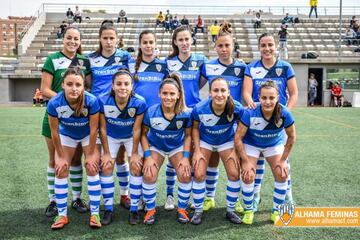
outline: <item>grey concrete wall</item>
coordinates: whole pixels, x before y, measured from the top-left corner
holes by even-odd
[[[298,88],[298,100],[296,105],[299,106],[307,106],[308,92],[308,71],[309,65],[307,64],[292,64],[293,68],[294,68],[295,74],[296,79]]]
[[[1,84],[0,91],[0,103],[9,103],[7,102],[11,101],[10,96],[10,89],[9,79],[7,78],[0,78],[0,86]]]
[[[12,88],[11,90],[13,95],[10,101],[23,101],[32,102],[33,95],[34,91],[36,88],[40,88],[40,79],[31,79],[27,78],[27,79],[22,78],[20,79],[11,79]]]

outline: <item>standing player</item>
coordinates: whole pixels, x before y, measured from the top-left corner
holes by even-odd
[[[129,63],[129,67],[134,79],[134,92],[145,98],[148,106],[160,103],[160,99],[158,95],[158,90],[161,82],[165,79],[168,74],[165,61],[157,58],[155,53],[156,45],[156,41],[155,34],[149,30],[145,30],[140,33],[139,38],[139,47],[137,57],[135,61],[133,60]]]
[[[225,22],[221,25],[215,45],[215,49],[218,55],[218,58],[212,60],[205,64],[202,70],[205,78],[211,83],[213,79],[221,77],[228,82],[230,93],[233,99],[241,103],[242,99],[241,95],[244,75],[246,64],[231,57],[234,48],[234,44],[231,27],[229,23]],[[215,207],[215,193],[219,175],[219,171],[218,167],[219,163],[219,155],[215,152],[213,152],[206,172],[206,196],[204,203],[203,210],[206,211]],[[241,204],[237,206],[237,212],[241,208]]]
[[[261,85],[268,80],[273,80],[277,84],[279,91],[279,103],[285,105],[290,111],[295,105],[298,98],[298,90],[294,71],[291,65],[287,62],[280,59],[276,59],[276,46],[274,36],[268,33],[264,33],[259,38],[258,42],[261,59],[254,61],[247,66],[245,73],[243,89],[243,97],[248,107],[255,108],[256,106],[254,102],[258,102]],[[255,180],[254,201],[253,200],[254,207],[254,211],[257,211],[260,200],[260,192],[261,182],[264,175],[265,167],[265,159],[261,156],[258,161]],[[286,196],[287,201],[292,202],[291,179],[289,174],[287,195]],[[287,98],[287,90],[290,96]]]
[[[184,88],[186,107],[192,108],[201,101],[199,91],[205,85],[207,81],[201,74],[200,70],[202,66],[207,60],[204,55],[191,53],[191,46],[192,42],[191,31],[186,24],[175,29],[172,36],[172,48],[173,50],[166,60],[167,66],[169,72],[177,72],[181,74],[181,77]],[[166,171],[167,199],[165,206],[166,211],[174,209],[174,202],[173,194],[176,177],[175,170],[169,161],[168,161]]]
[[[130,160],[130,169],[131,173],[130,182],[131,207],[130,212],[131,212],[129,220],[131,224],[135,224],[139,221],[139,217],[137,213],[138,204],[141,193],[141,187],[142,179],[141,172],[143,163],[142,156],[142,150],[138,148],[140,141],[141,126],[146,106],[145,100],[140,96],[133,93],[132,80],[132,75],[128,69],[121,69],[114,74],[112,82],[112,89],[110,93],[99,97],[100,111],[100,133],[103,149],[103,154],[101,158],[101,176],[100,176],[104,201],[105,209],[104,215],[101,221],[103,225],[107,225],[111,223],[113,218],[113,206],[114,186],[113,171],[115,159],[122,144],[125,148]]]
[[[175,168],[179,182],[178,195],[178,221],[182,223],[190,222],[186,209],[191,190],[191,168],[189,159],[190,155],[191,135],[191,121],[190,112],[186,112],[183,89],[180,78],[176,74],[172,74],[161,83],[159,92],[161,103],[154,105],[148,109],[144,116],[141,139],[141,143],[144,150],[144,165],[143,167],[144,179],[142,191],[144,200],[147,208],[147,212],[143,222],[148,225],[155,223],[156,189],[156,183],[160,168],[164,160],[165,156],[168,156],[169,160]]]
[[[235,206],[240,190],[240,163],[234,148],[234,126],[238,121],[242,114],[243,110],[241,104],[233,100],[230,93],[228,81],[220,77],[212,80],[210,84],[210,98],[201,102],[195,106],[192,112],[193,124],[192,132],[194,147],[194,152],[192,160],[194,171],[194,177],[192,190],[195,207],[195,212],[190,223],[197,225],[202,223],[202,216],[205,193],[205,183],[206,171],[212,152],[217,152],[222,160],[227,174],[227,186],[226,197],[227,207],[226,218],[236,224],[241,224],[241,219],[235,212]]]
[[[288,168],[286,160],[295,142],[296,136],[294,120],[291,114],[284,105],[279,103],[279,94],[277,86],[274,82],[270,80],[262,84],[259,90],[259,98],[260,104],[256,104],[254,109],[247,109],[241,118],[235,137],[235,145],[237,150],[241,157],[242,175],[242,190],[243,200],[245,207],[245,214],[243,218],[243,223],[252,225],[254,216],[253,208],[254,186],[256,171],[257,160],[262,153],[271,167],[275,182],[273,201],[273,208],[271,216],[271,220],[275,223],[279,220],[278,206],[284,203],[287,186]],[[284,147],[284,128],[288,137]]]
[[[89,82],[91,93],[98,97],[100,95],[109,93],[112,85],[112,77],[120,68],[128,68],[128,63],[132,56],[127,52],[116,48],[118,40],[117,33],[112,21],[105,20],[99,30],[99,48],[94,52],[89,55],[90,65],[91,63],[92,78]],[[120,148],[119,155],[116,160],[117,164],[117,174],[119,181],[121,198],[120,199],[120,204],[128,209],[130,206],[130,199],[128,196],[129,174],[129,166],[123,156],[124,149]]]
[[[50,99],[62,90],[61,83],[62,85],[64,72],[70,67],[78,66],[81,68],[85,75],[89,76],[90,70],[89,62],[85,57],[81,55],[81,35],[79,30],[73,26],[69,26],[64,30],[63,49],[60,51],[50,55],[47,58],[42,69],[41,88],[44,97]],[[50,203],[45,212],[46,216],[51,217],[56,216],[58,211],[57,210],[54,194],[55,162],[55,149],[51,137],[51,135],[47,111],[43,119],[42,134],[45,138],[49,155],[49,162],[47,172],[48,191]],[[81,154],[82,156],[81,148],[79,148],[75,155],[70,167],[70,180],[72,187],[72,192],[73,198],[72,207],[81,213],[88,212],[88,207],[81,198],[82,186],[82,175]]]
[[[99,115],[99,105],[95,96],[85,91],[85,77],[79,68],[69,68],[64,75],[64,80],[62,84],[64,91],[59,93],[50,100],[47,109],[48,114],[52,140],[55,148],[55,197],[59,215],[55,219],[51,227],[53,229],[62,229],[68,222],[67,209],[68,182],[67,178],[69,174],[69,166],[79,143],[82,147],[85,156],[85,164],[88,182],[88,192],[90,200],[91,217],[90,218],[90,226],[97,228],[101,227],[99,213],[101,190],[99,175],[99,153],[96,147],[96,137],[98,129]]]

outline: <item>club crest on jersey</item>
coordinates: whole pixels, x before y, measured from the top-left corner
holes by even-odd
[[[193,70],[197,70],[198,69],[197,66],[197,62],[196,61],[192,61],[191,63],[191,67],[188,69]]]
[[[134,117],[135,115],[136,109],[134,108],[129,108],[128,111],[128,113],[130,117]]]
[[[275,122],[275,124],[279,129],[281,127],[283,123],[283,119],[281,118],[280,117],[279,121]]]
[[[279,205],[279,210],[280,220],[287,226],[291,221],[294,215],[295,209],[295,208],[294,204],[286,203]]]
[[[112,65],[121,65],[120,60],[121,62],[121,58],[119,57],[115,57],[114,59],[115,63]]]
[[[229,122],[233,122],[232,121],[234,118],[234,114],[230,115],[232,116],[227,115],[227,119]]]
[[[79,58],[78,63],[81,68],[84,64],[84,61],[81,59],[80,60]]]
[[[82,113],[86,118],[88,115],[88,109],[87,108],[83,108]]]
[[[176,120],[176,125],[178,129],[181,129],[183,125],[183,121],[179,121],[181,120],[177,121]]]
[[[241,69],[239,68],[235,68],[234,71],[235,75],[237,76],[241,73]]]
[[[158,72],[160,72],[162,68],[163,67],[159,64],[157,64],[155,65]]]
[[[280,77],[280,75],[281,75],[283,70],[281,69],[283,68],[276,68],[275,71],[278,77]]]

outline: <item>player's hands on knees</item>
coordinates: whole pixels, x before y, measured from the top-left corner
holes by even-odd
[[[192,158],[192,164],[194,169],[196,169],[202,160],[203,161],[205,162],[205,158],[203,154],[202,155],[201,151],[195,151]]]
[[[58,176],[62,175],[69,170],[69,165],[68,161],[64,158],[62,157],[60,157],[55,160],[55,170],[56,176]]]
[[[85,165],[88,171],[92,173],[98,173],[99,171],[99,164],[96,158],[94,157],[87,157],[87,159],[85,161]]]
[[[252,101],[252,102],[247,105],[247,108],[250,109],[256,109],[256,105],[255,102]]]
[[[137,172],[141,172],[142,169],[144,164],[142,156],[141,156],[138,154],[132,154],[132,156],[130,158],[130,164],[131,168],[132,168]]]
[[[181,172],[182,173],[182,177],[190,177],[191,175],[191,166],[188,158],[182,158],[179,162],[176,168],[177,172]]]
[[[248,184],[253,182],[255,178],[256,174],[256,170],[253,165],[247,162],[243,162],[241,166],[241,170],[242,180],[246,183]]]
[[[240,171],[240,161],[236,153],[235,148],[231,153],[226,160],[226,164],[229,164],[230,162],[234,162],[233,163],[238,171],[239,169]]]
[[[154,177],[157,172],[159,169],[156,162],[155,161],[152,157],[149,157],[145,159],[143,169],[143,174],[152,177]]]
[[[273,170],[274,171],[279,175],[279,178],[283,179],[287,179],[288,177],[288,165],[286,161],[279,161],[275,166]]]
[[[102,155],[100,159],[100,163],[101,169],[113,168],[111,167],[113,167],[115,163],[115,159],[113,159],[109,153]]]

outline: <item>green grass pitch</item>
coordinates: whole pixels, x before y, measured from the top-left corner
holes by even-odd
[[[89,229],[88,224],[89,214],[80,215],[69,209],[70,224],[60,231],[50,230],[51,220],[45,217],[44,210],[47,204],[46,171],[48,157],[45,143],[40,134],[42,117],[46,108],[2,107],[0,113],[0,239],[218,239],[349,239],[360,239],[360,228],[276,228],[269,221],[272,200],[273,182],[271,172],[267,166],[262,192],[262,201],[259,212],[255,214],[255,223],[250,226],[230,224],[225,218],[225,193],[226,177],[222,165],[216,198],[217,208],[205,213],[202,226],[180,225],[176,219],[176,211],[166,212],[163,208],[165,193],[164,166],[158,182],[157,213],[158,220],[154,226],[137,225],[132,227],[127,223],[128,212],[118,206],[119,201],[117,185],[115,215],[114,223],[97,230]],[[291,161],[294,198],[297,206],[320,207],[339,206],[360,207],[360,109],[348,108],[298,108],[293,111],[296,121],[297,141],[291,155]],[[87,200],[86,184],[82,191]]]

